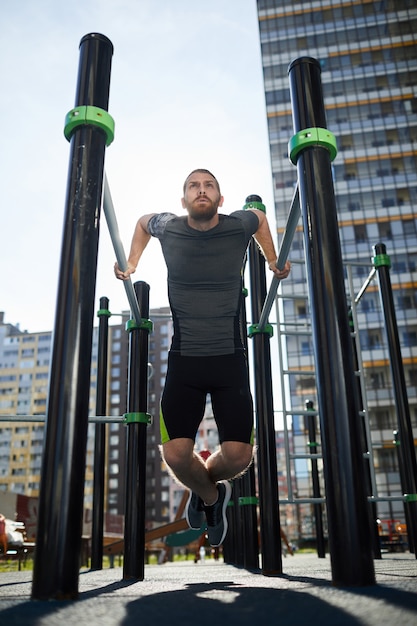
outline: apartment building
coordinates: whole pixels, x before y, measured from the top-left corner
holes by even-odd
[[[32,333],[20,329],[18,325],[4,323],[4,313],[0,313],[0,416],[4,416],[0,424],[0,491],[35,497],[39,496],[39,488],[45,427],[44,420],[47,407],[49,373],[52,345],[52,331]],[[130,317],[128,312],[123,312],[118,323],[109,325],[107,392],[107,415],[118,419],[106,425],[107,437],[105,489],[106,497],[106,512],[122,516],[125,504],[126,458],[126,426],[120,423],[120,417],[127,411],[127,391],[129,348],[129,334],[126,330],[126,323]],[[148,397],[149,413],[155,418],[147,430],[147,476],[146,519],[151,524],[169,521],[171,512],[169,500],[170,480],[160,457],[158,448],[159,434],[159,403],[167,365],[168,349],[172,332],[172,325],[169,308],[152,311],[153,331],[150,336],[149,347],[149,390]],[[84,507],[91,509],[93,505],[94,426],[92,422],[89,426],[86,463]],[[90,416],[95,416],[97,378],[98,328],[94,327],[93,332],[90,389]]]
[[[283,234],[297,176],[296,169],[289,161],[287,147],[293,131],[287,67],[294,59],[305,56],[316,58],[320,62],[328,129],[337,137],[338,154],[333,163],[334,182],[343,259],[346,264],[347,306],[351,304],[372,268],[371,257],[374,244],[385,243],[391,262],[391,277],[412,422],[417,440],[417,152],[417,6],[412,0],[332,0],[283,2],[279,0],[258,0],[257,4],[275,207],[279,240]],[[377,285],[374,281],[357,306],[358,328],[366,394],[365,418],[371,433],[370,447],[378,495],[389,498],[377,504],[380,518],[404,518],[402,502],[388,499],[401,493],[397,453],[393,438],[397,422],[383,318]],[[285,370],[292,371],[283,378],[289,427],[293,429],[295,449],[305,453],[307,443],[303,412],[307,399],[316,405],[313,347],[309,326],[310,314],[304,265],[303,236],[301,221],[290,252],[293,268],[290,278],[283,282],[279,308],[285,334],[282,338]],[[311,495],[311,484],[299,489],[299,495]]]

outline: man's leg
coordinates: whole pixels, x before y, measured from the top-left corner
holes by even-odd
[[[208,457],[206,464],[210,477],[214,483],[223,480],[233,479],[244,473],[251,463],[253,456],[253,445],[240,442],[227,441],[222,443],[219,450]]]
[[[227,530],[227,521],[226,510],[231,494],[231,488],[227,480],[241,474],[248,466],[252,459],[253,449],[252,445],[239,442],[224,442],[221,446],[220,450],[209,457],[206,462],[194,452],[194,440],[185,438],[178,438],[163,444],[162,449],[163,457],[174,477],[191,490],[190,498],[187,507],[193,506],[191,516],[188,508],[186,515],[190,527],[198,527],[200,523],[200,516],[204,509],[206,515],[209,540],[212,546],[217,546],[223,543]],[[204,503],[204,507],[198,504],[198,498],[195,498],[194,494],[198,495]],[[191,521],[195,519],[195,525]]]
[[[216,483],[222,480],[232,479],[242,474],[249,466],[253,457],[253,445],[240,442],[223,442],[218,451],[209,456],[206,462],[199,455],[194,452],[194,440],[179,437],[162,445],[164,460],[178,481],[200,496],[205,503],[211,505],[217,498],[217,492]]]
[[[194,452],[194,441],[187,438],[179,438],[168,441],[162,445],[162,452],[164,460],[177,480],[193,492],[199,495],[206,504],[211,504],[216,501],[218,494],[215,482],[210,475],[205,462],[200,456]]]

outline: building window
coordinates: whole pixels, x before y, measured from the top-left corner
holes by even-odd
[[[378,224],[378,228],[379,236],[382,240],[390,240],[392,239],[392,235],[391,226],[390,222],[382,222]]]
[[[417,332],[415,331],[406,331],[404,332],[403,333],[403,343],[405,347],[409,347],[416,346],[417,344]]]
[[[397,450],[394,448],[388,448],[384,449],[379,449],[374,451],[375,464],[379,471],[388,473],[391,472],[396,472],[398,469],[398,465]]]
[[[405,236],[408,237],[415,237],[417,233],[416,228],[416,223],[414,219],[408,219],[406,220],[402,220],[403,230]]]
[[[409,384],[412,386],[417,386],[417,369],[410,369],[408,373],[409,373]]]
[[[365,224],[359,224],[354,226],[354,234],[356,243],[364,243],[367,241],[367,237],[366,226]]]

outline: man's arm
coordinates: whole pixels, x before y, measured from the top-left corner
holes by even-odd
[[[127,280],[132,273],[134,273],[141,257],[151,237],[147,228],[149,220],[156,214],[154,213],[141,216],[136,225],[132,239],[128,260],[127,258],[127,267],[123,271],[115,262],[114,271],[117,278],[123,280]]]
[[[286,278],[289,274],[291,268],[289,261],[287,261],[284,268],[280,270],[276,267],[277,255],[267,219],[265,213],[257,209],[249,209],[257,215],[259,223],[258,229],[254,235],[254,237],[258,244],[268,264],[270,270],[273,271],[277,278],[282,279]]]

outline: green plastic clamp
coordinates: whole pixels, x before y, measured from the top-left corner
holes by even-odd
[[[297,132],[290,140],[288,144],[288,152],[290,160],[294,165],[296,165],[299,153],[307,147],[315,147],[320,146],[325,148],[329,151],[331,160],[333,161],[337,154],[337,145],[335,136],[328,129],[322,128],[309,128]]]
[[[417,500],[417,494],[404,494],[404,501],[407,502],[416,502]]]
[[[320,445],[316,442],[308,442],[307,445],[307,447],[314,448],[316,448]]]
[[[131,319],[126,322],[125,330],[129,332],[133,330],[138,330],[136,329],[145,330],[152,332],[153,328],[153,323],[151,320],[147,319],[141,319],[141,320],[140,324],[135,321],[137,320]]]
[[[99,317],[103,316],[111,317],[112,315],[112,313],[107,309],[99,309],[97,312],[97,316]]]
[[[391,267],[391,263],[389,255],[385,254],[378,254],[380,255],[373,256],[372,259],[373,264],[375,268],[381,267],[385,266],[389,268]]]
[[[245,287],[242,288],[242,293],[243,297],[247,298],[246,297],[248,296],[248,292],[249,293],[247,288]]]
[[[251,338],[255,335],[263,333],[268,334],[271,338],[273,335],[273,328],[271,324],[267,323],[264,327],[260,328],[258,324],[253,324],[249,326],[248,331],[248,337]]]
[[[245,496],[243,497],[239,497],[238,501],[240,506],[252,505],[256,505],[260,502],[259,501],[258,497],[254,496]]]
[[[128,412],[123,415],[124,423],[126,424],[135,423],[139,423],[152,424],[152,416],[145,412]]]
[[[266,212],[266,208],[264,204],[260,202],[248,202],[250,203],[246,203],[242,208],[242,210],[255,209],[257,209],[263,211],[265,214]]]
[[[106,146],[108,146],[114,141],[114,132],[115,124],[114,120],[106,110],[93,106],[78,106],[71,110],[66,116],[65,121],[64,134],[67,140],[70,140],[74,131],[78,126],[85,125],[92,125],[97,126],[105,132],[106,136]]]

